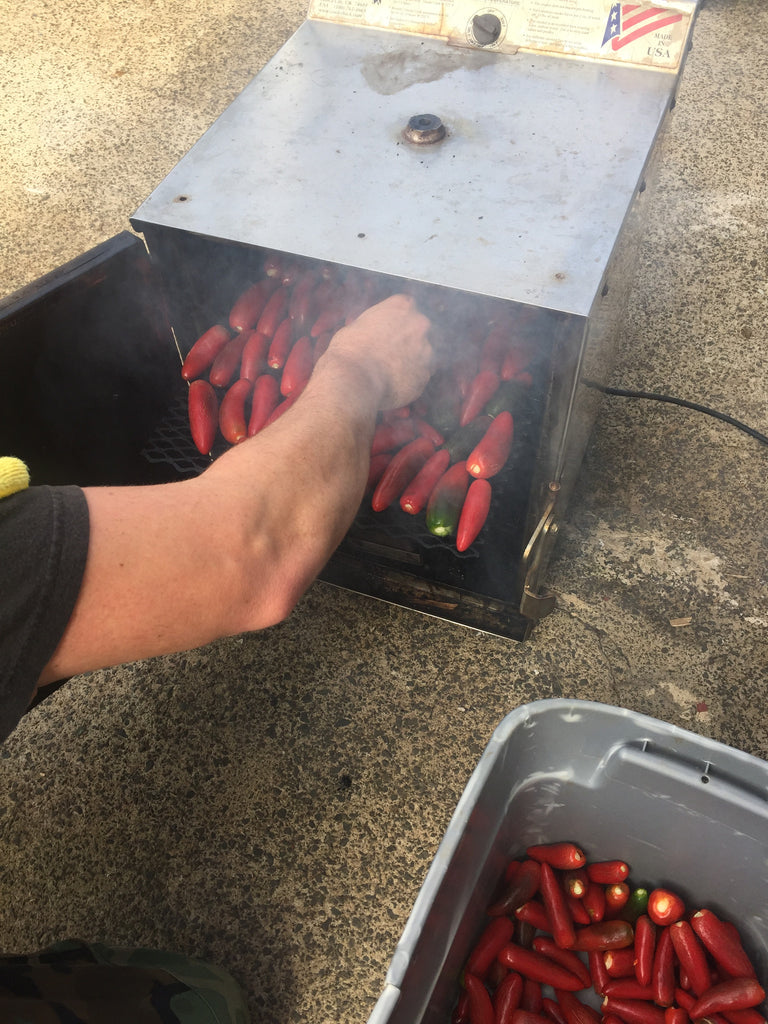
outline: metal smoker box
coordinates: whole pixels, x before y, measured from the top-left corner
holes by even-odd
[[[480,539],[462,554],[392,510],[375,516],[364,508],[322,575],[325,581],[520,640],[554,602],[541,588],[550,548],[581,461],[599,397],[593,385],[604,382],[629,287],[643,198],[684,61],[696,9],[693,0],[655,5],[582,0],[562,5],[526,0],[499,8],[462,4],[350,3],[316,0],[309,17],[131,218],[161,276],[172,325],[182,354],[209,325],[221,319],[271,251],[369,273],[428,298],[450,328],[501,304],[513,319],[535,324],[536,354],[529,405],[518,425],[513,469],[495,482],[491,515]]]
[[[484,913],[508,860],[534,844],[570,840],[582,846],[591,860],[619,858],[630,864],[632,883],[646,887],[667,886],[680,893],[689,907],[707,907],[736,924],[764,987],[768,976],[768,766],[763,760],[641,714],[589,701],[545,700],[518,707],[499,724],[466,786],[433,861],[391,961],[383,990],[368,1024],[443,1024],[450,1020],[463,963],[488,920]]]

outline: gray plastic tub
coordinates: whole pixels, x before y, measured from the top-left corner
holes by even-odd
[[[768,764],[755,757],[646,716],[595,702],[547,700],[522,706],[507,716],[495,730],[460,800],[415,903],[388,970],[385,987],[369,1019],[369,1024],[448,1024],[464,960],[487,919],[483,914],[508,859],[533,844],[568,839],[578,842],[591,859],[621,858],[630,864],[633,883],[671,886],[697,908],[707,906],[738,924],[764,986],[768,972]]]

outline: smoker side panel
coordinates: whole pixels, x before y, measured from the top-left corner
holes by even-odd
[[[93,485],[143,483],[169,476],[161,467],[150,467],[141,454],[144,442],[164,414],[179,365],[149,258],[142,240],[126,231],[0,301],[0,409],[0,453],[20,457],[29,465],[33,483]]]

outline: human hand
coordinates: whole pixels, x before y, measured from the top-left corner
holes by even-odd
[[[434,353],[429,337],[431,324],[428,318],[418,311],[412,297],[397,293],[366,310],[350,324],[340,329],[331,341],[328,352],[352,361],[370,377],[380,393],[378,407],[382,410],[403,407],[418,398],[431,376]]]

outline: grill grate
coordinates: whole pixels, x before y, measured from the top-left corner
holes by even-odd
[[[181,477],[197,476],[228,448],[223,442],[208,456],[200,454],[192,441],[189,428],[186,396],[180,393],[171,403],[166,414],[146,443],[141,453],[148,463],[169,465]],[[395,557],[399,548],[416,543],[422,549],[443,549],[452,545],[451,541],[436,536],[419,526],[421,520],[394,509],[381,513],[374,512],[370,507],[369,501],[364,500],[352,527],[352,536],[368,540],[380,536],[385,529],[389,544],[382,543],[381,547],[390,546]],[[459,552],[453,547],[453,557],[463,560],[474,560],[480,557],[483,540],[482,534],[466,552]]]

